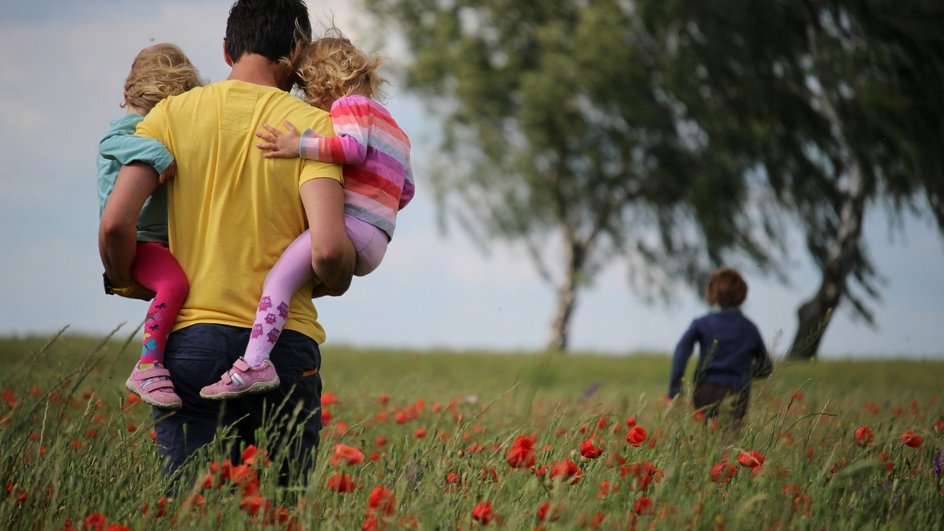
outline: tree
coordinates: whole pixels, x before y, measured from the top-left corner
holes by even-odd
[[[634,12],[634,4],[618,0],[583,2],[573,0],[521,1],[365,0],[369,8],[398,22],[415,57],[408,70],[407,86],[421,95],[443,120],[442,149],[446,162],[432,177],[441,209],[461,222],[481,243],[496,238],[524,244],[541,278],[556,288],[557,308],[549,331],[548,350],[562,351],[567,348],[569,325],[580,292],[606,263],[619,260],[628,265],[633,285],[646,296],[668,292],[678,283],[700,284],[709,269],[742,253],[762,268],[773,266],[769,251],[776,248],[776,225],[756,223],[757,218],[743,204],[751,202],[748,176],[753,159],[711,151],[701,128],[687,118],[678,98],[666,91],[660,71],[665,53]]]
[[[815,356],[833,310],[844,300],[851,302],[853,313],[870,323],[874,322],[865,298],[877,298],[876,273],[862,239],[863,218],[869,205],[883,200],[896,218],[908,211],[921,211],[924,200],[942,228],[942,150],[944,118],[940,96],[944,87],[944,46],[936,22],[944,13],[944,6],[938,2],[911,2],[904,6],[884,0],[837,2],[708,2],[704,3],[640,2],[638,12],[665,51],[665,87],[686,109],[684,117],[704,132],[714,150],[727,156],[751,158],[781,207],[805,233],[808,252],[823,274],[818,291],[798,309],[799,324],[789,355],[797,359]]]
[[[807,83],[810,102],[827,121],[839,153],[835,197],[827,206],[832,216],[807,218],[808,246],[823,275],[817,292],[798,309],[798,327],[789,356],[801,359],[815,356],[832,311],[843,298],[849,299],[856,314],[873,324],[873,317],[863,300],[850,292],[847,279],[852,278],[872,297],[878,297],[872,281],[876,273],[863,247],[862,228],[868,204],[884,200],[896,218],[906,211],[920,210],[923,199],[944,233],[944,169],[940,155],[944,146],[944,105],[940,96],[944,91],[944,38],[936,21],[944,17],[944,5],[936,1],[895,2],[875,0],[854,2],[806,3],[807,45],[811,82]]]
[[[368,0],[370,6],[398,21],[416,58],[409,70],[409,86],[427,98],[444,118],[444,151],[450,163],[436,181],[444,209],[484,239],[496,237],[525,242],[543,278],[556,286],[559,303],[548,346],[563,349],[577,293],[607,260],[625,259],[638,287],[648,284],[662,290],[678,279],[698,286],[706,270],[745,255],[759,270],[786,276],[778,261],[784,252],[784,218],[803,231],[808,254],[823,273],[819,288],[798,310],[798,329],[789,356],[802,359],[815,356],[833,310],[847,300],[855,317],[874,323],[868,300],[879,297],[879,279],[861,235],[866,212],[876,203],[885,203],[895,222],[908,213],[930,211],[944,232],[944,161],[944,36],[936,22],[944,18],[944,4],[934,0],[894,3],[890,0],[702,2],[635,0],[519,2],[511,0]],[[562,250],[547,248],[554,234]],[[553,257],[561,260],[556,273],[548,265]]]

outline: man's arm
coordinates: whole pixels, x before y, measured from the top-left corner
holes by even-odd
[[[151,166],[145,163],[136,162],[121,168],[114,188],[105,205],[100,222],[99,237],[100,253],[105,272],[112,285],[118,288],[129,286],[133,281],[131,270],[135,255],[137,234],[136,227],[137,220],[144,203],[158,185],[158,174]]]
[[[312,269],[323,284],[316,290],[315,295],[341,295],[348,289],[353,274],[355,258],[355,250],[347,234],[344,223],[344,193],[340,182],[327,178],[316,178],[301,184],[300,193],[310,228],[312,251]]]

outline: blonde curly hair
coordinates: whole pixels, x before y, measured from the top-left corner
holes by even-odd
[[[335,100],[354,93],[360,94],[381,102],[386,97],[380,88],[387,81],[379,73],[384,58],[377,54],[367,54],[357,48],[337,30],[329,30],[325,37],[319,38],[307,46],[298,60],[297,71],[298,82],[304,93],[304,100],[311,105],[328,111]]]
[[[124,102],[121,107],[130,106],[146,114],[160,101],[168,96],[177,95],[204,84],[196,68],[180,48],[175,45],[167,43],[159,43],[143,49],[136,56],[124,85]]]

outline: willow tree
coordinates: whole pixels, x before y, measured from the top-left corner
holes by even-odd
[[[748,198],[746,159],[710,156],[702,132],[685,121],[677,99],[664,91],[657,71],[661,52],[627,2],[617,0],[577,1],[365,0],[369,8],[395,22],[405,36],[412,55],[407,71],[407,87],[425,100],[442,124],[441,160],[431,177],[441,212],[462,225],[485,246],[498,239],[526,248],[540,277],[556,290],[556,306],[546,343],[550,351],[566,350],[569,326],[581,289],[589,285],[604,265],[615,262],[627,265],[629,283],[643,296],[663,295],[681,283],[701,281],[706,271],[733,253],[747,253],[756,264],[768,264],[767,231],[759,231],[743,206]]]
[[[683,3],[673,2],[638,2],[647,25],[665,46],[666,90],[682,101],[688,118],[704,131],[716,152],[752,159],[778,204],[805,236],[806,250],[822,274],[819,284],[797,310],[798,326],[789,354],[794,358],[815,357],[833,311],[846,302],[853,315],[872,325],[874,318],[869,302],[879,297],[878,273],[869,255],[862,231],[866,214],[875,204],[884,204],[894,223],[910,212],[930,212],[944,230],[944,158],[944,99],[944,36],[936,22],[944,18],[944,3],[928,0],[903,3],[886,0],[807,2],[774,1]]]
[[[903,3],[884,0],[805,3],[808,88],[810,105],[826,119],[837,156],[829,162],[834,177],[830,194],[798,203],[801,211],[826,212],[801,219],[806,229],[809,250],[822,274],[819,288],[798,310],[798,327],[790,355],[795,358],[815,357],[831,312],[844,299],[848,299],[855,314],[872,324],[875,320],[864,299],[850,290],[850,284],[858,284],[869,297],[879,297],[873,281],[877,273],[867,253],[861,230],[868,207],[883,202],[895,221],[906,212],[928,211],[935,217],[939,230],[944,232],[944,104],[944,37],[938,21],[944,20],[944,4],[934,0],[918,0]]]

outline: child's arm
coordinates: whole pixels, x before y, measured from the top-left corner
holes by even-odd
[[[694,321],[683,335],[676,346],[673,357],[668,394],[668,398],[673,398],[679,394],[681,389],[681,381],[684,374],[687,363],[692,353],[699,334],[698,329]]]
[[[120,127],[114,128],[99,142],[99,153],[103,158],[114,160],[123,165],[129,164],[133,162],[142,162],[149,165],[160,174],[168,170],[174,161],[173,155],[157,140],[135,136],[133,124],[131,127]]]
[[[310,129],[302,134],[300,142],[300,156],[308,159],[344,165],[358,165],[366,159],[368,142],[370,135],[373,109],[371,109],[370,100],[361,96],[349,96],[337,100],[332,106],[330,114],[336,137],[322,137]]]
[[[300,136],[299,132],[292,123],[286,120],[282,123],[286,128],[286,132],[282,132],[268,124],[263,124],[263,127],[270,133],[256,132],[256,136],[266,141],[257,145],[257,147],[266,151],[263,155],[264,158],[295,158],[299,156],[300,151],[299,140]]]
[[[301,157],[306,159],[344,165],[354,165],[362,163],[366,158],[368,138],[370,131],[370,107],[366,99],[342,98],[331,107],[331,117],[336,137],[323,137],[310,128],[300,134],[293,124],[287,121],[283,123],[287,132],[282,132],[267,124],[262,125],[268,133],[258,131],[255,135],[267,142],[256,144],[261,149],[266,150],[262,157],[269,158],[286,158]]]

